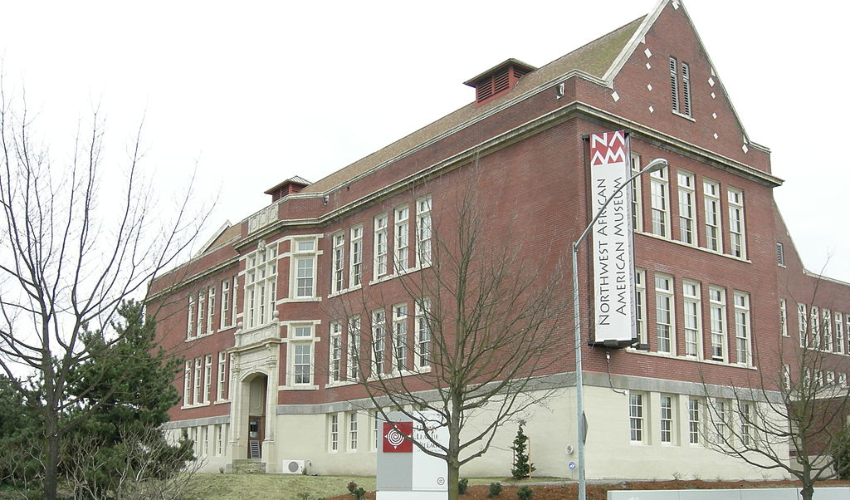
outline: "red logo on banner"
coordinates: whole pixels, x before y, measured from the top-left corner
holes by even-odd
[[[412,436],[413,430],[413,426],[412,422],[383,422],[383,452],[411,453],[413,450],[413,445],[411,440],[406,438]]]
[[[591,166],[625,162],[626,160],[625,136],[623,131],[618,131],[600,134],[592,134],[590,137],[590,150]]]

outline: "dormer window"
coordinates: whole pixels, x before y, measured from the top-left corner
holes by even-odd
[[[515,86],[521,77],[530,72],[535,70],[536,68],[515,59],[510,59],[463,83],[476,89],[476,105],[480,106],[506,93]]]

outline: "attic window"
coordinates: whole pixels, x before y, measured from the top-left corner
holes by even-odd
[[[507,92],[516,85],[520,78],[535,69],[535,68],[519,61],[510,59],[466,82],[465,84],[476,88],[476,104],[481,105]]]

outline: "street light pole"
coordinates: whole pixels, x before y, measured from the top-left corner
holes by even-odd
[[[577,416],[577,433],[578,473],[579,477],[578,482],[579,500],[586,500],[584,425],[582,360],[581,349],[581,331],[579,289],[577,259],[578,248],[587,236],[592,228],[610,203],[626,186],[630,186],[632,181],[643,174],[658,171],[668,166],[668,160],[661,158],[654,159],[644,168],[632,176],[618,187],[605,201],[581,235],[572,245],[573,294],[574,306],[575,353],[576,363],[576,394]]]

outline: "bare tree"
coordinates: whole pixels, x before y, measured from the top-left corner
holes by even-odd
[[[104,132],[102,118],[94,111],[90,131],[77,133],[74,150],[66,164],[51,157],[47,147],[37,141],[25,103],[15,107],[4,92],[0,92],[0,228],[0,367],[13,381],[21,370],[35,372],[41,386],[44,433],[44,495],[51,500],[56,498],[60,439],[87,414],[79,411],[73,420],[61,416],[87,393],[72,397],[67,393],[69,370],[89,358],[80,339],[85,331],[101,331],[105,336],[122,300],[145,293],[147,284],[163,269],[174,264],[199,231],[206,215],[190,216],[188,194],[169,214],[170,224],[154,212],[152,191],[140,172],[141,127],[128,152],[127,161],[104,168]],[[100,185],[106,173],[124,172],[122,185]]]
[[[845,425],[845,420],[850,410],[850,398],[845,377],[836,377],[836,370],[846,366],[845,361],[834,354],[830,318],[826,317],[823,322],[815,311],[811,321],[801,321],[800,341],[777,334],[777,342],[755,347],[753,360],[761,360],[757,374],[749,383],[722,388],[704,383],[709,421],[704,433],[706,442],[711,448],[761,469],[778,470],[800,481],[802,498],[809,500],[813,497],[815,484],[820,481],[838,478],[841,471],[833,455],[833,446]]]
[[[564,340],[569,330],[563,327],[569,299],[556,244],[541,250],[522,246],[520,235],[509,236],[511,221],[485,215],[495,212],[476,198],[474,186],[456,187],[457,204],[435,219],[422,221],[417,226],[419,271],[414,272],[396,267],[397,288],[368,287],[357,299],[340,299],[338,304],[344,311],[335,316],[348,322],[349,361],[356,365],[348,370],[366,390],[373,405],[385,420],[389,411],[399,411],[425,431],[427,442],[413,442],[424,452],[447,461],[449,498],[456,498],[460,467],[487,452],[499,427],[533,405],[541,404],[559,389],[540,375],[564,370],[554,368],[570,350]],[[427,431],[437,426],[446,426],[449,442],[439,442]],[[408,331],[406,318],[414,316],[414,332]],[[420,412],[437,413],[433,422]],[[407,303],[414,304],[414,311],[407,310]]]

